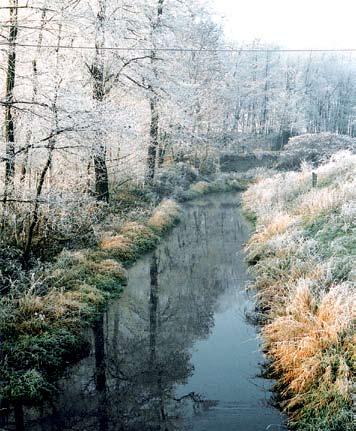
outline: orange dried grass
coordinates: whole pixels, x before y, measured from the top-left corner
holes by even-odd
[[[350,371],[345,359],[355,347],[349,341],[345,346],[344,335],[351,330],[351,323],[355,316],[354,305],[351,296],[347,294],[348,290],[341,287],[333,287],[318,303],[306,282],[301,281],[290,297],[290,302],[285,311],[284,315],[280,316],[263,328],[263,335],[268,353],[274,360],[274,368],[286,388],[285,394],[295,394],[287,405],[289,409],[318,381],[328,385],[333,385],[342,397],[349,397],[349,383]],[[331,365],[337,363],[338,367],[335,379],[330,375]]]
[[[157,231],[162,231],[171,226],[178,217],[180,212],[179,205],[174,201],[169,199],[165,199],[160,204],[154,211],[147,224],[154,229],[159,230]]]
[[[295,220],[295,219],[288,214],[284,213],[278,213],[273,219],[271,223],[264,227],[253,235],[249,243],[251,248],[255,244],[262,244],[266,242],[275,236],[284,233],[288,228]]]
[[[100,244],[100,248],[103,250],[119,250],[123,252],[124,253],[130,252],[132,248],[133,244],[133,240],[129,238],[126,236],[119,234],[121,235],[117,235],[109,237],[104,237]]]

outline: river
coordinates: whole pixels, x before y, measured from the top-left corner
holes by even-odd
[[[208,196],[185,205],[182,221],[160,244],[155,251],[141,258],[129,271],[129,282],[121,297],[110,304],[107,311],[95,325],[91,334],[92,354],[70,369],[60,385],[61,389],[57,402],[49,408],[43,409],[40,415],[28,414],[26,429],[32,430],[163,431],[240,431],[285,430],[282,415],[271,404],[271,382],[259,377],[263,360],[255,327],[248,323],[245,313],[253,308],[253,301],[246,292],[248,277],[242,248],[249,235],[250,228],[240,211],[240,194],[228,193]]]

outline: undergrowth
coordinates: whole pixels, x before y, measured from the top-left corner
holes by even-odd
[[[154,247],[165,232],[179,220],[180,208],[174,200],[164,200],[154,208],[150,201],[139,196],[136,191],[126,190],[115,197],[122,203],[124,208],[120,210],[114,205],[106,220],[96,227],[97,246],[89,249],[75,250],[64,250],[51,262],[43,263],[12,285],[10,291],[0,299],[0,332],[1,336],[0,357],[0,399],[7,403],[36,404],[48,399],[56,393],[55,382],[63,373],[67,365],[75,362],[88,353],[89,346],[84,334],[84,329],[93,323],[109,299],[119,295],[126,282],[126,266]]]

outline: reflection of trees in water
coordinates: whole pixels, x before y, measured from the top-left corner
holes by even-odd
[[[192,373],[190,350],[195,342],[208,336],[214,323],[214,308],[218,297],[226,287],[231,274],[223,268],[233,266],[234,252],[223,244],[227,235],[232,239],[239,226],[233,211],[221,218],[221,209],[214,205],[190,208],[184,221],[162,244],[155,253],[140,261],[131,271],[130,282],[122,298],[111,306],[107,314],[98,319],[93,328],[93,355],[79,365],[74,373],[64,384],[54,415],[44,418],[29,429],[44,430],[96,430],[100,431],[119,430],[151,430],[168,431],[180,428],[180,423],[186,409],[205,410],[214,405],[214,401],[204,400],[199,394],[189,393],[177,399],[175,392],[176,385],[184,384]]]
[[[95,365],[95,373],[94,377],[95,381],[95,387],[98,398],[98,431],[108,431],[108,402],[107,379],[106,370],[107,366],[106,362],[105,347],[104,322],[104,317],[103,315],[98,318],[93,327],[94,339]]]
[[[162,286],[159,282],[159,275],[160,267],[158,254],[154,252],[150,259],[150,278],[148,302],[148,307],[134,307],[135,311],[143,313],[135,316],[131,315],[131,319],[146,323],[145,330],[131,332],[131,337],[120,337],[121,347],[124,342],[122,360],[117,360],[117,352],[108,352],[108,367],[110,378],[109,386],[111,419],[116,427],[119,422],[123,430],[169,430],[176,429],[180,411],[188,399],[195,405],[206,406],[205,401],[196,394],[189,394],[185,397],[176,398],[174,388],[176,384],[184,383],[190,375],[192,371],[188,349],[191,345],[192,340],[174,336],[180,331],[178,325],[182,318],[177,319],[178,313],[182,313],[182,304],[177,303],[177,298],[161,294]]]

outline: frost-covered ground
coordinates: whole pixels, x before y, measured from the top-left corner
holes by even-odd
[[[299,430],[351,430],[353,426],[352,405],[352,379],[355,363],[355,337],[352,324],[355,317],[356,247],[356,156],[345,150],[334,155],[329,162],[315,169],[305,165],[300,172],[281,173],[259,180],[244,193],[244,209],[256,216],[256,230],[247,247],[249,260],[254,264],[255,284],[261,309],[265,323],[262,332],[265,347],[272,362],[272,369],[278,380],[278,387],[283,397],[283,406],[289,414],[293,425]],[[317,187],[312,187],[312,171],[318,175]]]

